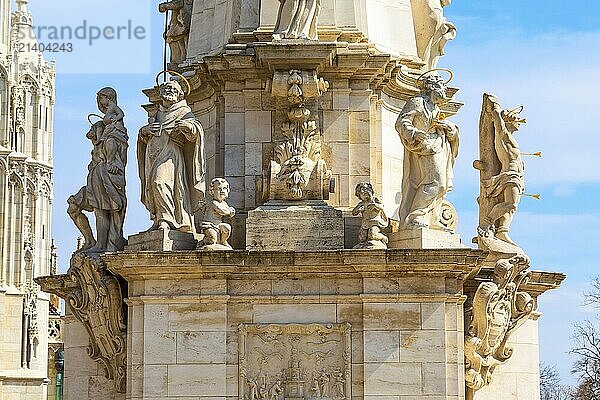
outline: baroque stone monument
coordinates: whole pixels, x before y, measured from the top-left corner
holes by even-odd
[[[364,399],[486,399],[498,394],[507,399],[539,399],[537,300],[545,291],[559,287],[565,275],[531,270],[531,260],[516,246],[491,249],[483,239],[508,244],[504,229],[517,204],[509,205],[517,178],[512,168],[502,169],[504,155],[493,144],[513,143],[510,136],[520,121],[517,110],[502,113],[497,105],[484,104],[481,159],[486,171],[482,186],[491,196],[481,203],[480,249],[466,247],[455,232],[459,217],[445,196],[452,188],[453,166],[458,154],[458,127],[449,119],[461,109],[453,86],[434,65],[457,29],[442,14],[449,1],[427,0],[334,1],[330,0],[226,0],[214,3],[194,1],[184,60],[171,50],[170,79],[145,90],[149,123],[139,131],[138,160],[143,198],[154,222],[149,231],[131,235],[124,250],[98,255],[75,254],[68,274],[39,280],[45,289],[73,300],[73,332],[87,332],[91,351],[78,370],[67,371],[66,398],[141,399],[337,400]],[[66,340],[66,359],[80,356],[81,342]],[[103,365],[106,374],[99,377],[97,365]],[[161,9],[187,4],[175,1]]]

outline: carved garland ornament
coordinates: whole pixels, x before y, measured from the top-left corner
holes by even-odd
[[[287,121],[281,124],[281,131],[284,139],[275,145],[271,171],[269,190],[269,199],[289,200],[320,200],[328,198],[330,190],[331,172],[327,169],[325,161],[321,159],[321,150],[322,144],[320,132],[316,121],[311,118],[311,111],[307,105],[308,101],[315,100],[328,90],[329,83],[317,77],[314,71],[289,70],[291,71],[276,71],[273,80],[272,94],[277,98],[286,100],[287,106]]]
[[[106,379],[114,380],[116,391],[124,394],[126,390],[126,321],[121,287],[117,278],[108,272],[104,263],[99,257],[79,253],[74,255],[71,260],[71,266],[67,274],[42,277],[36,279],[44,291],[58,295],[67,301],[73,314],[86,328],[89,338],[88,354],[93,360],[101,362],[104,367]]]
[[[350,323],[324,325],[318,324],[281,324],[261,325],[241,324],[239,330],[239,400],[282,400],[333,399],[346,400],[351,398],[351,356]]]
[[[475,392],[489,384],[496,367],[507,362],[513,354],[513,349],[506,344],[511,336],[520,326],[524,324],[535,309],[535,303],[532,297],[527,293],[519,290],[529,279],[532,272],[528,271],[530,260],[525,256],[517,256],[510,259],[503,259],[496,262],[493,281],[481,283],[474,296],[472,314],[468,318],[469,324],[465,339],[467,399],[472,399]]]

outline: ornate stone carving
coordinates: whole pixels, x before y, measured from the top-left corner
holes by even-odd
[[[321,8],[321,0],[279,0],[280,4],[275,28],[273,36],[274,41],[285,39],[301,39],[317,41],[318,37],[317,29],[319,16]]]
[[[161,104],[158,110],[150,116],[148,125],[141,127],[138,138],[138,165],[141,184],[142,202],[150,213],[153,224],[149,231],[161,229],[165,231],[173,229],[186,233],[195,233],[195,214],[204,198],[205,187],[204,150],[204,133],[201,125],[192,112],[185,99],[185,93],[177,81],[168,81],[159,86]]]
[[[510,259],[503,259],[496,262],[493,281],[481,283],[474,296],[472,310],[467,313],[466,323],[468,327],[465,338],[465,344],[467,399],[473,399],[474,393],[490,383],[495,368],[509,360],[514,350],[507,345],[508,341],[513,333],[529,318],[535,307],[535,302],[529,294],[520,290],[521,286],[527,282],[531,275],[529,269],[529,259],[524,256],[517,256]]]
[[[351,399],[351,355],[350,324],[323,325],[319,324],[258,325],[242,324],[239,329],[239,400],[278,399],[300,400],[305,399]]]
[[[352,215],[362,214],[362,219],[361,228],[358,239],[359,243],[353,248],[358,249],[387,249],[388,237],[381,233],[381,229],[388,227],[389,221],[385,213],[383,204],[375,195],[374,190],[371,184],[367,182],[363,182],[356,185],[355,194],[360,200],[353,210]]]
[[[23,309],[22,352],[22,368],[31,368],[31,361],[37,357],[37,348],[39,344],[38,302],[38,297],[39,289],[35,283],[29,280],[23,287],[24,294],[23,301]]]
[[[72,314],[84,325],[89,337],[88,355],[94,360],[99,362],[104,366],[106,378],[114,381],[116,390],[120,393],[125,393],[126,387],[126,319],[121,286],[119,280],[108,271],[104,262],[98,255],[93,254],[75,253],[71,260],[71,265],[67,274],[36,278],[36,282],[41,285],[44,291],[55,294],[63,298],[68,302]]]
[[[480,247],[491,250],[522,253],[522,251],[508,235],[511,223],[524,190],[524,166],[521,155],[521,151],[514,135],[518,130],[521,123],[526,123],[520,115],[524,107],[519,107],[512,110],[503,110],[496,97],[490,94],[484,94],[480,123],[480,159],[474,162],[474,167],[480,171],[481,191],[478,199],[479,207],[479,224],[478,231]]]
[[[204,206],[204,216],[201,225],[201,232],[204,236],[198,245],[198,249],[203,250],[231,250],[232,248],[228,242],[228,240],[231,235],[232,228],[230,224],[223,220],[235,217],[235,208],[229,206],[226,201],[229,195],[230,189],[229,183],[224,178],[214,178],[209,187],[209,193],[210,199]]]
[[[328,90],[329,84],[321,78],[317,78],[315,71],[309,71],[289,70],[291,71],[277,71],[274,75],[271,94],[280,100],[285,99],[287,104],[287,121],[281,124],[281,129],[284,139],[275,145],[273,161],[271,161],[270,180],[268,187],[268,199],[273,200],[323,200],[329,197],[331,185],[331,174],[321,156],[322,139],[316,120],[311,119],[311,111],[308,106],[309,101],[315,106],[319,96]]]
[[[171,10],[171,17],[164,35],[165,40],[169,46],[170,50],[170,61],[174,64],[180,64],[186,60],[188,43],[192,17],[193,5],[194,0],[171,0],[159,4],[159,12],[167,14]]]
[[[453,186],[453,166],[458,153],[458,128],[454,123],[447,121],[440,109],[441,105],[449,101],[446,93],[447,83],[435,72],[430,72],[421,76],[417,83],[421,91],[419,95],[408,100],[396,121],[396,129],[405,148],[404,159],[402,189],[403,194],[398,214],[401,229],[410,229],[427,228],[447,231],[453,229],[442,223],[445,198]]]
[[[98,109],[105,115],[101,116],[92,114],[87,118],[94,116],[102,119],[92,124],[86,136],[93,144],[86,185],[68,199],[68,214],[84,237],[85,241],[82,251],[93,253],[98,253],[123,250],[126,241],[123,236],[123,227],[127,203],[125,188],[125,175],[127,159],[128,139],[127,131],[123,123],[124,115],[122,110],[117,104],[117,93],[113,88],[107,87],[100,90],[97,94]],[[93,212],[95,216],[97,238],[94,237],[89,221],[83,211]]]
[[[412,0],[412,8],[415,27],[415,32],[418,54],[425,63],[428,70],[436,67],[438,60],[444,53],[444,49],[447,42],[456,38],[457,32],[456,26],[445,18],[443,8],[451,4],[451,0]]]

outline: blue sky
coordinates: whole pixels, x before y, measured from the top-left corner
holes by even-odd
[[[461,127],[461,152],[456,169],[455,191],[450,197],[459,210],[461,235],[466,243],[474,234],[477,216],[478,176],[470,165],[477,156],[477,132],[482,92],[496,93],[505,107],[523,104],[528,122],[518,134],[524,151],[544,151],[544,159],[527,159],[527,192],[543,194],[542,202],[524,198],[514,223],[512,236],[530,254],[534,269],[566,272],[569,276],[562,289],[545,295],[539,305],[544,315],[540,321],[541,359],[557,366],[566,382],[574,382],[569,372],[572,360],[567,354],[570,344],[570,326],[573,321],[594,317],[594,312],[581,306],[581,293],[587,286],[590,278],[600,273],[596,250],[600,245],[600,213],[598,206],[600,191],[600,169],[597,164],[600,135],[598,124],[600,64],[600,3],[590,1],[522,0],[488,1],[456,0],[446,10],[448,18],[458,26],[460,36],[448,45],[439,66],[451,68],[456,76],[453,84],[461,88],[456,98],[466,104],[454,119]],[[65,214],[66,198],[84,184],[90,146],[84,135],[88,126],[85,115],[96,111],[95,91],[110,84],[118,90],[130,135],[128,190],[130,202],[125,230],[130,234],[149,227],[148,215],[139,202],[139,191],[133,147],[138,128],[146,123],[146,115],[139,106],[147,101],[140,90],[152,85],[154,77],[151,71],[161,70],[162,50],[161,38],[163,19],[154,10],[159,1],[139,0],[128,2],[113,0],[90,2],[78,0],[32,1],[30,5],[38,25],[77,24],[83,19],[102,26],[125,24],[130,18],[137,25],[147,27],[148,39],[123,43],[97,43],[91,48],[80,42],[77,51],[70,55],[58,55],[57,99],[55,117],[55,174],[54,235],[60,248],[61,269],[65,270],[78,233]],[[101,74],[119,70],[128,74]]]

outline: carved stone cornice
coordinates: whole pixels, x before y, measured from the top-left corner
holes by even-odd
[[[106,378],[113,380],[117,392],[126,393],[126,318],[121,285],[118,279],[107,270],[104,262],[98,255],[85,255],[77,252],[71,259],[71,266],[66,274],[41,277],[35,279],[45,292],[56,294],[67,301],[73,314],[85,327],[89,337],[88,355],[94,360],[99,362],[104,366]]]

